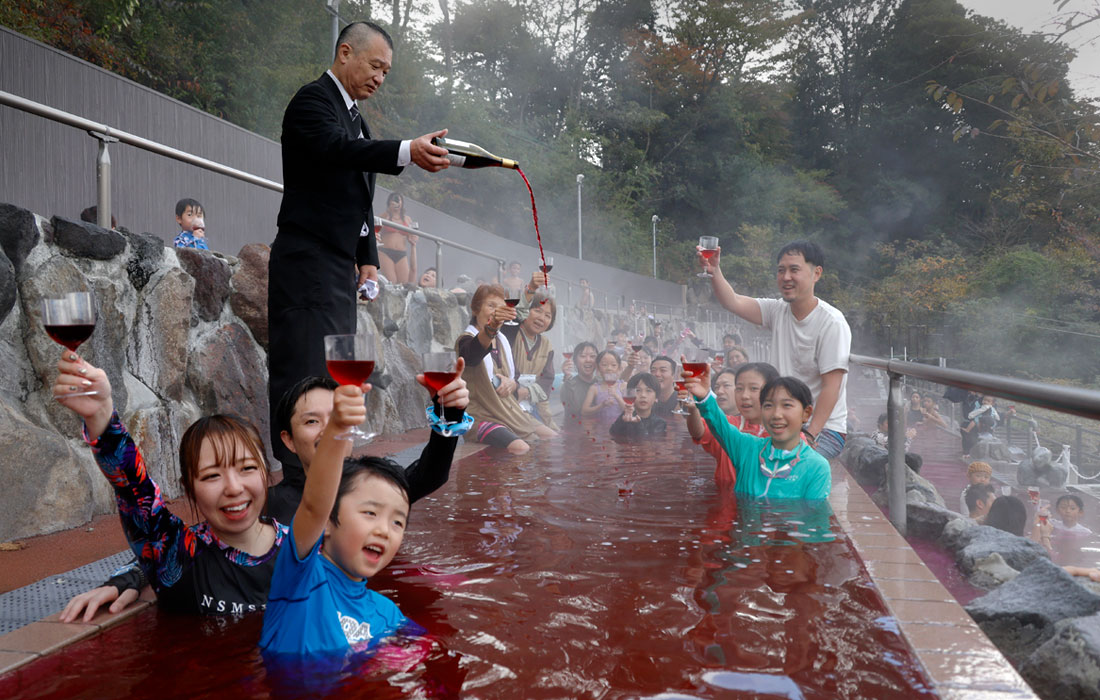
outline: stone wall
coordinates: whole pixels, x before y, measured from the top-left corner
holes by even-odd
[[[0,204],[0,362],[4,368],[0,395],[0,541],[48,533],[86,523],[93,515],[114,511],[113,495],[80,437],[80,422],[49,395],[61,347],[50,340],[41,326],[40,300],[73,291],[93,291],[100,314],[93,337],[79,349],[88,361],[105,369],[111,379],[116,407],[142,449],[151,472],[168,498],[181,495],[177,449],[182,432],[200,415],[229,411],[248,418],[268,437],[266,297],[268,246],[249,243],[236,256],[166,247],[155,235],[113,231],[55,216],[49,220],[13,205]],[[374,330],[379,346],[376,375],[386,387],[369,393],[368,421],[372,430],[399,432],[423,425],[427,392],[414,382],[421,353],[450,346],[469,321],[464,299],[442,290],[390,287],[376,303],[359,305],[359,327]],[[629,320],[595,309],[561,308],[559,314],[567,344],[605,338],[610,327]]]

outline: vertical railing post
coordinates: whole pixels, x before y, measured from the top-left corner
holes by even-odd
[[[905,460],[905,432],[904,413],[905,403],[902,384],[902,375],[889,372],[888,415],[888,491],[889,515],[891,521],[900,534],[906,535],[907,524],[906,501],[906,487],[907,477]]]
[[[88,131],[90,135],[98,141],[98,151],[96,163],[97,187],[97,225],[110,230],[112,217],[111,204],[111,163],[108,144],[114,142],[118,142],[118,139],[110,137],[108,128],[107,133]]]
[[[505,261],[502,259],[498,259],[497,283],[501,285],[505,276]]]
[[[435,241],[436,247],[435,255],[436,279],[436,288],[443,288],[442,249],[442,242],[438,240]]]
[[[1074,452],[1071,458],[1071,463],[1073,458],[1077,458],[1077,464],[1083,465],[1084,461],[1083,436],[1083,429],[1081,423],[1075,423],[1075,439]]]

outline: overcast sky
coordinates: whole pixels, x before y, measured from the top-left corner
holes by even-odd
[[[1059,13],[1055,0],[960,0],[961,4],[977,13],[996,18],[1029,32],[1051,32],[1059,30],[1057,19],[1077,10],[1093,14],[1100,12],[1100,0],[1070,0],[1064,9]],[[1100,101],[1100,21],[1072,33],[1062,40],[1078,51],[1078,56],[1070,66],[1069,81],[1078,96],[1090,98],[1094,101]]]

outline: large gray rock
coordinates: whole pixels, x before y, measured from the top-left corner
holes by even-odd
[[[177,498],[183,494],[178,455],[180,440],[187,427],[199,417],[198,411],[191,405],[174,402],[168,402],[162,405],[142,407],[125,416],[125,424],[142,453],[150,476],[160,487],[165,498]]]
[[[990,526],[979,525],[964,531],[961,537],[954,541],[952,547],[961,570],[968,575],[973,572],[978,561],[982,560],[994,553],[999,554],[1008,565],[1018,570],[1022,570],[1038,558],[1050,558],[1047,550],[1034,541]]]
[[[160,268],[164,259],[166,246],[160,238],[150,233],[137,233],[125,232],[131,252],[126,264],[126,270],[132,285],[138,291],[142,290],[148,282]]]
[[[232,322],[216,328],[193,340],[188,367],[188,382],[198,401],[200,414],[231,413],[247,418],[259,431],[261,436],[270,435],[267,390],[267,362],[255,346],[250,333],[240,323]]]
[[[25,420],[18,408],[0,399],[0,480],[4,485],[0,493],[0,541],[48,533],[75,526],[87,521],[93,513],[94,501],[88,496],[94,485],[71,448],[67,438],[55,431],[43,429]]]
[[[188,359],[187,351],[195,280],[181,269],[172,267],[158,274],[145,289],[137,308],[134,323],[135,328],[128,345],[128,364],[131,372],[161,397],[177,401],[183,400]]]
[[[993,553],[985,557],[974,561],[973,568],[968,579],[970,583],[980,588],[990,590],[1014,579],[1019,575],[1019,571],[1008,565],[999,553]]]
[[[12,264],[17,274],[21,272],[23,263],[31,251],[38,243],[40,239],[40,232],[33,213],[25,209],[9,204],[0,204],[0,246]]]
[[[230,285],[231,273],[229,264],[212,252],[186,248],[174,249],[182,268],[195,279],[194,298],[194,310],[197,318],[208,322],[217,320],[220,316],[230,293]]]
[[[429,318],[432,328],[432,339],[438,346],[447,348],[452,347],[455,340],[465,328],[468,322],[468,318],[459,308],[455,295],[449,291],[436,288],[419,288],[412,296],[423,295],[429,314]]]
[[[1053,460],[1051,451],[1045,447],[1040,446],[1035,448],[1030,456],[1019,464],[1017,471],[1017,481],[1020,486],[1042,486],[1063,487],[1068,477],[1068,469],[1062,464]]]
[[[270,256],[270,246],[255,243],[245,245],[238,254],[239,265],[231,278],[230,306],[233,312],[249,329],[260,346],[267,350],[269,335],[267,298],[268,290],[268,268]]]
[[[17,291],[16,272],[14,267],[6,255],[0,250],[0,324],[4,321],[14,306],[17,298]]]
[[[421,370],[421,361],[419,355],[406,346],[389,339],[383,343],[386,360],[388,384],[386,391],[394,406],[395,414],[385,428],[387,432],[398,432],[428,425],[424,410],[429,401],[428,392],[416,382],[415,377]]]
[[[1054,624],[1064,619],[1094,615],[1100,611],[1100,596],[1086,590],[1061,568],[1044,558],[1038,558],[1015,578],[966,606],[966,610],[996,645],[1015,666],[1020,667],[1029,656],[1055,634]]]
[[[1094,700],[1100,696],[1100,614],[1068,620],[1058,624],[1056,633],[1036,650],[1019,669],[1025,680],[1045,698],[1061,700]]]
[[[102,260],[110,260],[122,253],[126,246],[126,240],[122,234],[116,231],[105,229],[90,223],[54,216],[51,220],[53,231],[53,243],[68,254],[74,257]]]
[[[907,533],[912,536],[928,540],[935,540],[939,539],[947,523],[961,517],[959,514],[933,503],[921,503],[909,502],[907,506]]]
[[[433,351],[432,342],[435,336],[432,326],[431,312],[424,294],[422,290],[417,290],[409,294],[404,321],[401,325],[403,333],[397,337],[415,352],[419,354]],[[454,340],[457,338],[457,334],[451,338],[449,347],[453,347]]]

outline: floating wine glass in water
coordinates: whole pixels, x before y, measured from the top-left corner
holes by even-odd
[[[326,366],[331,377],[342,385],[351,385],[360,386],[365,383],[373,372],[375,364],[374,337],[368,333],[361,334],[329,335],[324,337]],[[336,438],[351,441],[357,445],[364,444],[375,438],[378,434],[365,432],[356,426]]]
[[[421,357],[425,382],[432,393],[433,399],[437,398],[440,390],[455,380],[458,376],[456,352],[447,351],[423,353]],[[445,421],[440,424],[441,433],[445,438],[450,436],[450,427],[459,423],[452,421]],[[440,418],[443,419],[443,409],[440,405]]]
[[[699,242],[700,252],[705,262],[709,263],[718,253],[718,241],[717,237],[709,236],[701,236]],[[714,276],[705,270],[697,274],[700,277],[712,277]]]
[[[96,322],[96,314],[94,300],[90,292],[73,292],[61,299],[42,299],[42,316],[44,328],[51,339],[74,352],[84,342],[88,339],[94,330]],[[96,395],[96,391],[66,393],[66,396],[81,396]]]
[[[513,308],[517,307],[520,300],[517,296],[513,298],[505,298],[505,304],[510,307]],[[510,320],[512,321],[508,321],[503,325],[515,326],[520,324],[514,320]]]

